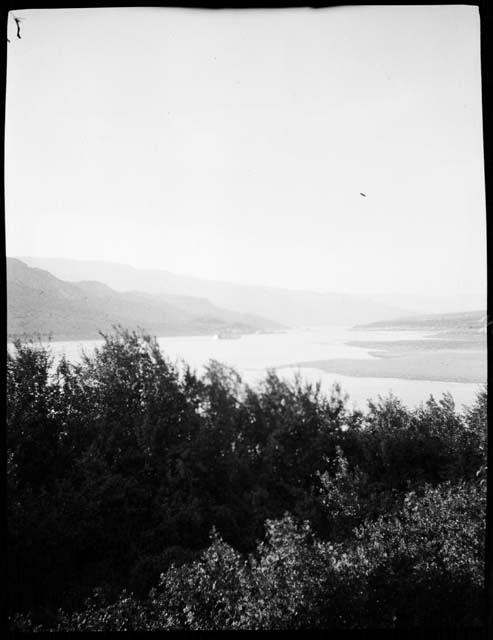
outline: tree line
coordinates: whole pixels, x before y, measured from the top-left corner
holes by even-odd
[[[79,364],[55,359],[49,348],[35,341],[17,341],[7,358],[8,613],[12,630],[268,629],[439,626],[472,626],[484,623],[484,544],[486,476],[487,392],[484,387],[471,408],[459,413],[450,394],[410,409],[392,395],[369,402],[366,413],[351,408],[337,385],[327,397],[315,383],[283,381],[271,370],[255,388],[244,384],[236,371],[212,360],[201,375],[183,363],[171,363],[152,336],[116,328],[91,355],[84,354]]]

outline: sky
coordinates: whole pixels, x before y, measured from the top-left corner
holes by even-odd
[[[108,260],[206,278],[298,289],[374,294],[480,295],[486,292],[486,231],[481,104],[480,23],[476,6],[430,6],[218,11],[150,8],[18,10],[9,16],[5,151],[6,245],[8,255]],[[21,39],[17,39],[14,16],[21,18]]]

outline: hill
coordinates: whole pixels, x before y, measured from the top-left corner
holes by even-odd
[[[417,330],[446,332],[447,335],[452,334],[481,334],[486,332],[486,323],[487,319],[485,310],[478,310],[464,312],[420,315],[397,318],[392,320],[384,320],[361,325],[356,325],[354,329],[399,330]]]
[[[107,285],[96,281],[68,282],[61,280],[45,270],[30,267],[18,259],[7,258],[7,328],[9,340],[18,335],[34,333],[60,340],[81,339],[91,339],[99,337],[98,330],[109,331],[113,325],[120,324],[129,327],[139,327],[157,335],[184,335],[213,333],[225,329],[235,329],[244,333],[249,333],[258,330],[270,330],[282,328],[280,324],[252,315],[236,313],[216,306],[206,299],[181,296],[152,295],[140,292],[118,292]]]
[[[206,297],[212,304],[238,312],[258,315],[269,318],[276,322],[293,326],[353,324],[357,322],[368,322],[401,316],[410,312],[396,305],[385,304],[363,297],[337,293],[322,293],[207,280],[174,274],[163,270],[137,269],[129,265],[99,261],[72,260],[57,258],[27,258],[20,258],[29,265],[46,269],[58,277],[68,281],[91,280],[102,282],[118,291],[137,290],[153,294],[170,294],[180,296]]]

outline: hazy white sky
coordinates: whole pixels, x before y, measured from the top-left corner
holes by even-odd
[[[16,39],[12,14],[9,19],[6,137],[6,254],[111,260],[209,278],[288,287],[361,293],[396,292],[459,295],[486,290],[486,251],[478,9],[474,6],[353,7],[318,10],[207,11],[175,9],[20,10],[22,39]]]

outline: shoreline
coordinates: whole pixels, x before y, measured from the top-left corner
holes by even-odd
[[[304,367],[316,369],[329,373],[344,375],[352,377],[400,379],[436,382],[448,382],[486,384],[487,378],[487,357],[485,351],[433,351],[425,353],[421,352],[411,354],[397,355],[387,354],[384,358],[379,354],[375,359],[360,359],[338,358],[324,360],[317,360],[297,362],[285,366],[294,367]],[[276,367],[281,369],[286,367]]]

